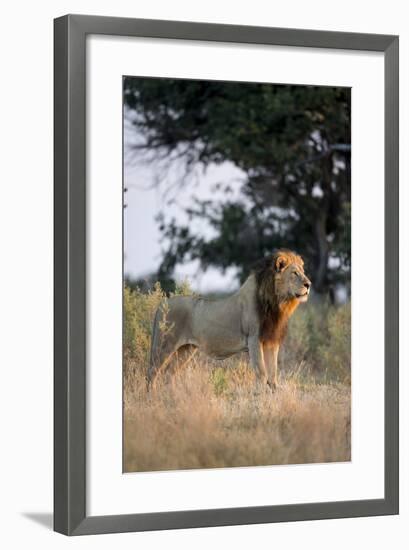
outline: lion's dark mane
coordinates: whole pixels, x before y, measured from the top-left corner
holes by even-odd
[[[257,308],[260,324],[260,339],[265,343],[269,342],[272,344],[280,344],[286,336],[288,323],[288,316],[285,311],[281,308],[277,298],[275,287],[275,262],[278,254],[274,254],[265,258],[255,265],[253,272],[254,272],[256,283],[256,296]]]

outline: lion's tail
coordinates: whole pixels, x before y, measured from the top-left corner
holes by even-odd
[[[159,331],[160,313],[160,307],[158,307],[155,313],[152,330],[151,344],[150,351],[150,359],[149,363],[151,368],[154,367],[157,359],[156,355],[159,348],[159,337],[160,329]]]
[[[152,332],[150,352],[149,364],[146,375],[146,381],[147,391],[149,391],[155,377],[157,373],[158,363],[159,339],[159,324],[160,308],[158,307],[155,314],[152,328]]]

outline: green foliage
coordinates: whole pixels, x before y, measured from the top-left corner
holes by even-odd
[[[124,102],[133,115],[135,128],[143,139],[138,148],[153,160],[164,157],[170,165],[174,160],[184,159],[188,172],[199,163],[204,166],[230,161],[247,174],[241,186],[241,195],[234,200],[230,198],[228,185],[219,184],[227,199],[223,201],[197,201],[193,207],[185,210],[191,220],[201,218],[211,226],[214,237],[206,239],[192,231],[192,224],[181,225],[176,219],[159,218],[163,239],[168,245],[164,255],[159,275],[164,280],[172,275],[176,264],[198,259],[204,269],[212,265],[223,269],[236,265],[241,279],[245,278],[252,263],[278,247],[294,248],[307,259],[316,290],[322,291],[335,281],[348,279],[350,264],[350,210],[347,205],[350,201],[350,90],[346,88],[142,78],[127,77],[124,81]],[[342,269],[330,270],[327,263],[330,256],[338,257]]]
[[[351,308],[350,303],[340,306],[332,306],[326,301],[314,304],[310,304],[306,307],[299,308],[290,321],[288,334],[280,354],[280,363],[284,370],[291,374],[296,373],[297,377],[302,380],[304,373],[308,378],[312,373],[317,381],[350,383],[351,369]]]
[[[187,278],[175,284],[175,288],[173,292],[170,293],[170,296],[191,296],[195,293],[193,293],[189,282]]]
[[[134,370],[139,368],[146,369],[149,359],[152,327],[156,310],[160,305],[166,314],[167,302],[167,295],[162,289],[160,283],[157,282],[151,290],[147,292],[143,292],[138,288],[131,288],[125,285],[123,302],[124,312],[124,353],[125,377],[133,376]],[[175,291],[172,295],[191,295],[192,293],[187,281],[183,281],[180,285],[177,285]],[[161,326],[162,330],[166,330],[166,326]]]
[[[159,305],[166,297],[159,284],[156,284],[153,290],[147,293],[143,293],[137,288],[133,290],[126,286],[124,289],[124,347],[125,357],[136,361],[142,364],[147,362],[149,354],[151,333],[153,321],[156,309]]]
[[[350,383],[351,377],[351,306],[350,303],[329,312],[327,323],[328,338],[318,349],[318,353],[322,369],[327,373],[331,373],[338,381]]]
[[[226,393],[228,388],[228,379],[226,370],[220,367],[218,367],[211,372],[210,379],[213,386],[214,392],[216,396],[220,396]]]

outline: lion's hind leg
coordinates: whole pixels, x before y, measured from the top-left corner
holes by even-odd
[[[187,366],[198,350],[195,346],[187,344],[185,345],[180,345],[174,344],[168,346],[159,356],[157,362],[153,362],[149,367],[147,375],[147,387],[148,391],[154,387],[155,380],[159,374],[163,375],[164,374],[169,375],[173,385],[174,378],[176,373],[183,370]]]
[[[153,388],[157,377],[159,373],[164,371],[168,366],[171,362],[173,357],[178,349],[178,345],[169,338],[164,341],[160,349],[152,348],[151,353],[150,364],[148,369],[146,378],[148,391]]]
[[[196,346],[189,344],[181,345],[172,356],[165,368],[166,373],[168,373],[171,379],[173,384],[175,377],[176,373],[183,371],[191,361],[196,354],[198,350]]]
[[[153,386],[158,374],[165,371],[169,370],[170,374],[174,370],[173,366],[181,363],[181,358],[185,356],[185,350],[188,346],[188,340],[184,331],[184,327],[186,323],[186,314],[180,306],[179,302],[174,301],[171,307],[159,307],[156,313],[153,325],[151,347],[150,362],[146,377],[148,390]]]

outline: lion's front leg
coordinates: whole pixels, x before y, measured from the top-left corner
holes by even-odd
[[[264,359],[263,347],[258,337],[250,337],[248,343],[249,355],[250,359],[250,363],[256,374],[257,378],[259,382],[265,385],[267,382],[267,374]]]
[[[265,362],[267,373],[267,383],[273,391],[277,388],[278,376],[277,377],[278,369],[278,358],[279,346],[275,344],[276,345],[264,345],[263,349]]]

